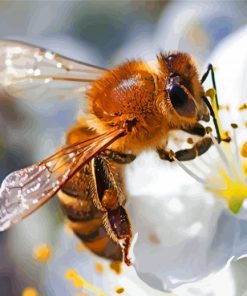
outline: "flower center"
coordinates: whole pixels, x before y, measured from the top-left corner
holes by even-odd
[[[243,202],[247,196],[247,182],[246,165],[243,160],[240,153],[240,149],[236,150],[231,148],[230,144],[222,143],[220,148],[224,154],[225,161],[216,161],[216,163],[213,167],[210,175],[206,179],[205,185],[207,189],[213,191],[216,195],[225,199],[228,204],[229,209],[234,213],[238,213],[242,206]],[[239,146],[235,145],[235,149]],[[212,184],[215,186],[210,186]]]
[[[241,146],[238,141],[242,131],[246,128],[246,122],[241,122],[240,125],[233,123],[229,125],[230,129],[227,131],[223,131],[217,108],[215,104],[215,93],[213,90],[209,90],[207,94],[211,99],[213,108],[216,116],[223,141],[219,144],[216,138],[213,136],[211,128],[208,128],[208,136],[210,136],[215,146],[209,150],[205,155],[199,157],[200,164],[196,166],[196,170],[189,167],[195,165],[196,160],[189,163],[189,165],[186,165],[173,158],[179,165],[181,167],[195,179],[204,185],[204,188],[212,192],[217,196],[224,199],[228,205],[229,210],[235,214],[239,212],[245,199],[247,198],[247,142],[243,142]],[[247,111],[247,104],[244,104],[239,107],[238,111],[241,113]],[[222,107],[219,109],[229,112],[229,106]],[[225,117],[229,118],[229,114]]]

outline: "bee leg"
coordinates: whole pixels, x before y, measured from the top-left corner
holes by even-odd
[[[166,150],[162,148],[157,148],[157,150],[156,150],[159,155],[160,159],[165,160],[167,160],[171,162],[173,161],[173,157],[172,159],[171,156],[169,152],[169,151]]]
[[[180,161],[186,161],[194,159],[198,156],[202,155],[203,154],[210,148],[213,143],[212,139],[208,137],[204,137],[193,145],[192,148],[187,149],[179,150],[174,153],[169,152],[164,149],[159,148],[157,151],[161,159],[170,161],[170,162],[174,161],[174,157],[175,158]]]
[[[121,175],[122,165],[112,164],[114,162],[101,155],[97,155],[92,161],[92,169],[94,176],[95,184],[93,200],[96,206],[102,213],[102,222],[108,235],[120,248],[122,252],[122,257],[127,265],[131,264],[128,254],[132,237],[131,225],[126,212],[123,206],[126,201]]]
[[[200,137],[202,137],[206,135],[206,130],[204,126],[199,123],[196,123],[195,125],[189,128],[188,128],[182,130],[192,135],[202,136]]]
[[[108,209],[105,213],[103,219],[103,223],[109,236],[116,242],[120,245],[122,249],[124,262],[129,266],[131,265],[131,261],[128,256],[129,250],[131,243],[132,234],[131,225],[126,211],[123,206],[119,206],[115,209]]]
[[[137,155],[131,154],[120,153],[120,152],[108,149],[106,149],[106,150],[102,152],[102,154],[115,162],[119,164],[126,164],[130,163],[135,160],[136,156]]]

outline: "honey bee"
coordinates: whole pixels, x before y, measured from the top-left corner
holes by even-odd
[[[109,70],[73,60],[39,47],[16,41],[1,40],[0,45],[0,88],[11,96],[36,99],[41,98],[64,97],[79,98],[87,103],[87,115],[79,118],[75,124],[67,133],[66,146],[45,160],[23,169],[13,172],[4,179],[0,192],[0,230],[4,230],[26,217],[43,205],[58,193],[59,200],[68,218],[70,226],[74,232],[93,253],[112,260],[123,261],[130,266],[131,261],[128,255],[132,237],[131,225],[125,207],[126,195],[122,173],[124,165],[134,161],[137,155],[147,149],[153,149],[157,151],[161,159],[172,161],[174,157],[181,161],[190,160],[206,152],[212,144],[211,138],[206,135],[205,128],[198,121],[209,121],[211,114],[216,124],[216,130],[219,138],[217,123],[211,106],[205,95],[202,83],[212,70],[211,66],[200,81],[195,64],[191,56],[183,52],[159,53],[156,66],[140,60],[133,60]],[[192,148],[176,151],[172,157],[166,149],[171,130],[181,130],[201,137]]]

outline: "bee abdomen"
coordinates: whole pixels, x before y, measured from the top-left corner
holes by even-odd
[[[122,252],[120,246],[109,237],[103,225],[102,213],[95,205],[93,199],[96,193],[94,192],[95,182],[93,177],[91,163],[83,166],[83,168],[72,177],[58,194],[60,202],[65,213],[68,218],[68,223],[70,227],[76,235],[84,244],[87,248],[97,255],[113,260],[122,261]],[[82,141],[94,136],[96,134],[87,126],[85,121],[82,120],[72,128],[67,135],[67,144],[73,144],[77,142]]]
[[[69,226],[77,236],[84,244],[84,245],[94,253],[99,256],[113,260],[122,261],[122,253],[121,249],[118,244],[111,240],[102,224],[102,213],[97,209],[93,203],[92,199],[87,196],[83,197],[71,191],[69,187],[70,186],[66,187],[58,193],[59,200],[65,213],[68,218],[68,222]]]

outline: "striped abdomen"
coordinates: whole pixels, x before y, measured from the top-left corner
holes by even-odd
[[[105,185],[104,182],[108,182],[104,172],[98,167],[101,162],[100,156],[97,161],[93,160],[85,166],[71,178],[58,194],[59,199],[63,209],[69,221],[69,225],[75,234],[83,241],[84,245],[94,253],[98,255],[109,259],[122,261],[122,252],[120,246],[110,238],[103,224],[103,220],[104,212],[100,210],[97,204],[100,200],[97,192],[103,190]],[[68,145],[78,141],[82,141],[86,138],[92,136],[92,132],[86,127],[81,126],[73,129],[71,131],[68,135],[67,139]]]

